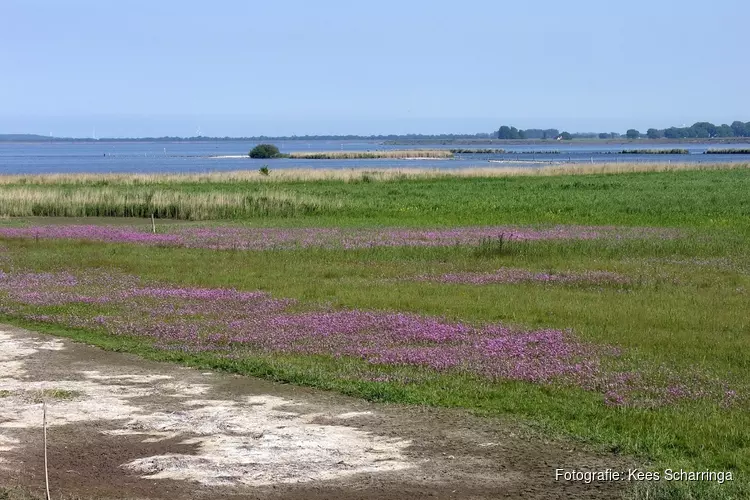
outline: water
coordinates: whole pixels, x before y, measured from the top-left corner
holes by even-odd
[[[521,166],[536,167],[556,163],[661,162],[697,162],[710,163],[750,161],[750,155],[703,155],[708,148],[747,148],[747,144],[642,144],[632,145],[602,144],[571,144],[513,145],[441,144],[412,146],[386,145],[376,141],[274,141],[283,152],[306,151],[366,151],[404,149],[506,149],[506,154],[457,155],[455,159],[402,160],[386,159],[364,160],[297,160],[293,159],[259,160],[247,158],[247,152],[258,143],[239,141],[207,141],[203,142],[164,142],[0,143],[0,174],[87,173],[191,173],[237,170],[256,170],[267,164],[270,169],[291,168],[406,168],[410,167],[433,168],[458,168],[504,166]],[[686,149],[691,153],[686,155],[625,155],[613,154],[624,149],[674,149]],[[561,154],[543,154],[550,150],[558,150]]]

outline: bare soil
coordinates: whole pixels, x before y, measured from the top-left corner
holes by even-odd
[[[279,499],[522,498],[527,499],[584,498],[619,498],[622,492],[620,483],[584,485],[554,481],[555,468],[601,469],[626,465],[622,457],[595,453],[571,442],[546,440],[518,424],[495,418],[482,418],[457,410],[377,404],[325,392],[219,373],[209,373],[111,352],[0,324],[0,498],[4,488],[41,495],[44,487],[43,400],[47,405],[49,476],[53,498],[110,499],[199,499],[260,498]]]

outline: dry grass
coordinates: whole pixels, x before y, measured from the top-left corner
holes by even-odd
[[[298,181],[312,181],[335,180],[347,182],[382,181],[422,178],[471,177],[540,176],[606,174],[700,170],[742,169],[750,167],[750,163],[728,163],[722,164],[653,162],[646,163],[569,164],[540,167],[478,167],[454,169],[436,169],[416,168],[375,170],[362,168],[342,169],[289,169],[271,170],[270,175],[264,175],[256,171],[244,170],[195,174],[99,174],[95,173],[73,174],[11,175],[0,176],[0,186],[9,186],[0,188],[0,200],[18,196],[15,191],[25,186],[44,185],[96,186],[98,192],[104,193],[107,186],[153,186],[177,184],[240,183],[278,183]],[[277,191],[272,197],[280,196]]]
[[[342,151],[320,152],[294,152],[289,154],[289,158],[300,159],[403,159],[411,159],[428,158],[432,159],[441,158],[453,158],[453,153],[448,150],[393,150],[391,151]]]

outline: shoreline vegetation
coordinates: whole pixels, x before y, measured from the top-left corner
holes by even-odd
[[[686,154],[690,154],[687,149],[633,149],[629,150],[623,150],[618,153],[621,154],[635,154],[639,155],[654,154],[667,154],[671,155]]]
[[[293,152],[284,156],[294,159],[306,159],[310,160],[323,159],[428,159],[449,159],[454,157],[453,152],[448,150],[393,150],[389,151],[340,151],[318,152]]]
[[[253,170],[215,171],[204,173],[86,173],[20,174],[0,175],[0,186],[72,185],[116,186],[183,183],[196,184],[259,182],[257,183],[334,181],[351,182],[365,182],[444,178],[542,176],[588,175],[717,170],[741,170],[750,168],[750,163],[688,163],[670,162],[624,163],[572,163],[539,167],[475,167],[450,169],[430,168],[385,168],[381,169],[365,168],[328,169],[290,168],[270,170],[268,176]],[[1,200],[5,191],[0,191]]]
[[[704,152],[704,154],[733,154],[750,155],[750,148],[745,149],[710,149]]]

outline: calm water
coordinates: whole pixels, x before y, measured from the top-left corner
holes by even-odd
[[[267,160],[255,160],[247,158],[247,152],[257,143],[236,141],[217,141],[213,142],[166,143],[162,142],[116,143],[99,142],[83,143],[0,143],[0,174],[99,172],[103,173],[130,172],[152,173],[157,172],[203,172],[247,169],[256,170],[266,164],[272,169],[283,168],[401,168],[405,167],[448,168],[481,167],[506,165],[536,167],[551,163],[584,162],[703,162],[708,163],[750,161],[750,155],[703,155],[704,150],[711,148],[747,148],[747,144],[725,145],[708,144],[608,145],[569,145],[559,144],[503,146],[509,153],[498,155],[458,155],[454,160],[297,160],[289,159]],[[471,149],[500,148],[495,145],[450,144],[446,145],[396,146],[364,141],[292,141],[286,142],[276,141],[282,152],[305,151],[354,151],[408,149],[438,149],[467,148]],[[688,149],[691,155],[617,155],[613,153],[626,149],[669,149],[674,148]],[[559,150],[560,154],[543,154],[549,150]],[[244,156],[241,158],[220,158],[223,156]]]

